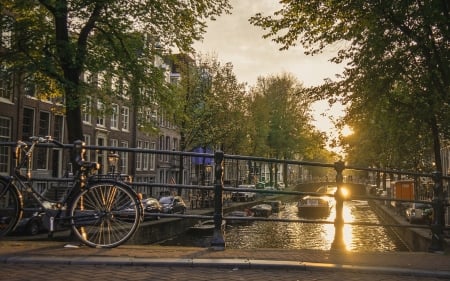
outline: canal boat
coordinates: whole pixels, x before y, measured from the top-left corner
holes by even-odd
[[[251,206],[251,210],[254,214],[254,216],[259,217],[267,217],[271,215],[272,213],[272,206],[269,204],[259,204],[252,207]]]
[[[277,213],[281,211],[284,207],[284,206],[280,200],[269,200],[262,203],[267,204],[268,204],[272,206],[272,212]]]
[[[328,216],[330,212],[330,210],[332,206],[330,202],[329,198],[322,196],[312,196],[308,195],[300,199],[297,204],[298,211],[301,216],[316,216],[321,217]]]
[[[193,226],[189,228],[189,232],[196,233],[208,234],[213,233],[215,227],[214,220],[210,219],[212,220],[206,220],[200,221],[196,224]],[[222,224],[221,225],[222,229],[224,229],[226,225],[226,220],[222,220]]]
[[[227,218],[227,224],[230,225],[241,224],[245,224],[253,221],[250,219],[254,217],[254,213],[249,209],[245,209],[244,211],[236,210],[226,214],[226,217],[230,217],[229,219]]]

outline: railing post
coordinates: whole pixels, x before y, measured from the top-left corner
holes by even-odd
[[[343,194],[341,190],[343,182],[343,171],[345,168],[345,164],[342,160],[334,163],[334,167],[336,171],[336,179],[337,189],[334,195],[336,203],[335,205],[336,211],[336,215],[334,223],[335,229],[335,235],[334,240],[331,246],[332,249],[336,249],[341,250],[345,249],[345,244],[343,234],[344,223],[343,212],[343,203],[344,199],[342,194]]]
[[[431,226],[432,235],[431,244],[429,248],[429,252],[444,251],[444,232],[443,234],[445,220],[444,203],[443,189],[442,180],[442,173],[437,171],[433,173],[433,178],[432,176],[434,182],[432,203],[433,207],[433,220]]]
[[[222,227],[223,211],[223,169],[224,153],[221,151],[216,151],[214,157],[215,168],[214,187],[214,226],[215,224],[213,236],[211,243],[211,248],[215,250],[225,250],[225,246],[224,235]]]

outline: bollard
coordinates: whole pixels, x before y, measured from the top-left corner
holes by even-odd
[[[345,168],[345,164],[343,161],[335,162],[334,167],[336,171],[336,179],[337,189],[334,195],[336,203],[335,205],[336,211],[336,215],[334,223],[335,229],[335,236],[331,246],[332,249],[341,250],[345,250],[345,245],[343,231],[344,226],[343,211],[343,202],[344,200],[341,189],[343,184],[343,171]]]
[[[215,167],[214,190],[214,224],[215,226],[213,236],[211,243],[211,248],[215,250],[225,250],[225,246],[224,235],[222,227],[223,213],[223,173],[224,153],[221,151],[216,151],[214,158]]]

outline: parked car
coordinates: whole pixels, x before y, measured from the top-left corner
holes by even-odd
[[[160,217],[158,216],[150,215],[146,215],[150,213],[152,214],[157,213],[161,213],[163,212],[163,208],[162,206],[156,198],[149,197],[142,200],[142,202],[144,210],[144,219],[160,219]]]
[[[276,191],[277,189],[275,187],[271,186],[266,186],[265,185],[264,190]]]
[[[144,220],[151,220],[155,219],[156,220],[160,219],[160,216],[150,215],[150,213],[154,214],[155,213],[162,213],[163,208],[157,199],[153,198],[149,197],[151,198],[146,198],[141,200],[144,212]],[[130,204],[129,207],[126,208],[116,215],[118,217],[124,220],[131,219],[133,219],[135,212],[133,211],[134,207],[134,204]]]
[[[164,196],[159,199],[159,203],[161,204],[163,213],[173,214],[174,213],[179,213],[184,214],[186,211],[187,207],[184,201],[181,196]]]
[[[285,189],[285,185],[284,182],[279,182],[276,184],[276,188],[279,190],[284,190]]]
[[[408,221],[411,223],[431,223],[432,208],[431,204],[419,203],[410,203],[408,207],[407,207],[405,211],[406,219]]]
[[[256,194],[255,192],[241,191],[233,191],[231,195],[231,196],[232,201],[246,201],[244,202],[250,201],[254,201],[256,198]],[[238,188],[247,189],[254,189],[256,188],[255,185],[239,185]]]

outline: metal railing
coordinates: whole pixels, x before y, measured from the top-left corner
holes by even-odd
[[[197,168],[192,165],[194,159],[213,159],[210,173],[211,179],[206,181],[203,174],[203,179],[197,178],[193,181],[177,176],[175,181],[167,182],[156,181],[150,182],[129,182],[139,191],[144,188],[151,190],[149,194],[153,196],[153,190],[162,191],[171,191],[181,195],[183,191],[195,191],[200,194],[212,194],[212,204],[208,204],[208,208],[213,206],[213,215],[167,214],[162,214],[161,217],[174,217],[204,219],[213,219],[215,226],[211,247],[215,249],[225,249],[225,239],[222,227],[222,219],[290,222],[334,224],[335,228],[335,235],[332,248],[343,248],[343,228],[345,224],[366,226],[424,228],[430,229],[432,234],[429,251],[443,251],[445,241],[443,232],[448,230],[445,221],[445,210],[449,205],[444,190],[445,181],[448,195],[448,184],[450,177],[436,172],[429,174],[395,170],[350,166],[341,161],[333,163],[325,163],[236,155],[228,155],[221,151],[210,153],[187,152],[131,148],[98,146],[85,146],[86,149],[96,153],[111,152],[127,153],[132,155],[141,154],[166,155],[170,157],[178,157],[178,173],[183,173],[189,170],[186,174],[190,176],[195,174],[199,171],[192,172]],[[292,219],[257,217],[245,218],[224,216],[224,201],[229,202],[229,193],[246,191],[264,195],[290,196],[325,195],[314,190],[305,190],[298,187],[307,181],[309,185],[313,185],[313,177],[305,178],[304,170],[313,168],[326,169],[328,173],[324,184],[335,184],[337,188],[335,193],[331,195],[335,200],[336,216],[334,221],[312,219]],[[345,200],[380,200],[392,202],[407,203],[417,202],[432,204],[434,216],[430,225],[372,223],[358,222],[345,222],[343,215],[343,205]],[[401,199],[389,197],[381,197],[371,194],[367,195],[366,192],[354,193],[349,197],[344,197],[342,190],[351,180],[349,175],[344,181],[346,172],[360,174],[360,178],[366,180],[355,187],[363,188],[369,183],[374,183],[375,175],[378,180],[381,174],[388,175],[394,175],[416,179],[424,178],[432,180],[432,197],[430,201],[416,196],[412,199]],[[277,183],[277,177],[282,177],[284,181],[288,183],[289,188],[285,190],[247,189],[237,188],[238,183],[251,180],[258,176],[262,179],[262,166],[269,167],[270,181],[275,187]],[[53,182],[62,183],[72,180],[69,178],[41,177],[34,177],[35,182]],[[288,174],[288,178],[282,176],[277,169],[282,169],[286,173],[286,168],[294,168],[303,173]],[[230,173],[224,176],[228,169],[236,171],[236,178],[230,178]],[[0,146],[12,146],[16,143],[2,142]],[[128,175],[136,176],[132,170],[125,173],[124,178]],[[330,180],[331,176],[330,171],[334,172],[334,180]],[[255,169],[254,163],[258,163],[260,170]],[[67,162],[69,158],[63,158],[61,163]],[[224,184],[233,180],[233,185]],[[47,149],[52,149],[52,146],[46,145]],[[115,170],[117,174],[125,171]],[[381,188],[379,180],[376,187]],[[154,171],[155,177],[158,175],[158,171]],[[130,162],[135,161],[132,156]],[[272,166],[279,167],[274,170]],[[71,144],[64,147],[70,148]],[[318,181],[317,186],[322,182]],[[369,179],[371,174],[373,179]]]

